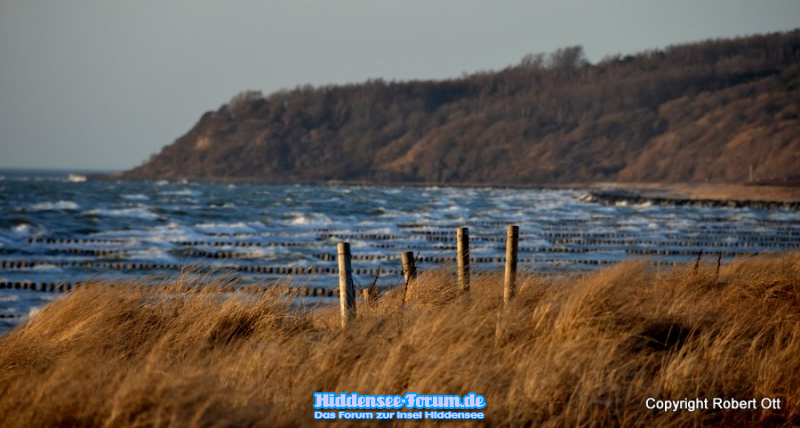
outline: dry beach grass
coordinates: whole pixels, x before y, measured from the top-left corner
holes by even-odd
[[[299,426],[313,423],[313,392],[357,392],[361,394],[466,394],[471,391],[486,396],[485,423],[494,426],[787,426],[800,424],[800,254],[782,254],[737,261],[717,270],[714,263],[659,270],[640,262],[628,262],[586,275],[547,277],[521,274],[517,298],[505,309],[502,302],[502,276],[494,273],[475,275],[470,293],[459,295],[452,272],[445,270],[424,273],[412,284],[406,307],[401,307],[402,291],[393,289],[369,307],[360,300],[357,319],[347,331],[340,328],[336,308],[293,309],[279,292],[256,299],[250,294],[186,293],[176,283],[170,291],[150,292],[133,287],[98,285],[77,290],[52,303],[26,323],[0,338],[0,414],[6,426]],[[668,412],[645,409],[647,397],[678,400],[685,398],[780,398],[782,410],[707,410]],[[365,425],[361,422],[338,420],[330,425]]]

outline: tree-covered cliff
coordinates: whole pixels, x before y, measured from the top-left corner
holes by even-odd
[[[205,113],[195,127],[140,166],[122,175],[129,178],[244,178],[267,182],[350,181],[535,185],[605,181],[702,181],[793,180],[800,173],[800,30],[726,40],[712,40],[624,56],[609,57],[596,64],[586,63],[581,47],[564,48],[550,54],[526,55],[519,64],[496,72],[478,73],[446,81],[385,82],[380,79],[354,85],[319,87],[306,86],[262,96],[259,92],[245,91],[215,111]]]

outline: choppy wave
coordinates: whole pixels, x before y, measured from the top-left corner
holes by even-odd
[[[124,194],[123,193],[122,198],[133,201],[143,201],[150,200],[150,197],[146,195],[142,194]]]
[[[196,224],[196,227],[203,232],[212,233],[230,233],[228,234],[248,232],[254,233],[259,230],[263,230],[262,225],[264,223],[256,222],[247,223],[243,222],[223,223],[204,222]]]
[[[26,223],[22,223],[15,226],[11,229],[12,234],[19,236],[29,236],[33,234],[33,228],[30,224]]]
[[[213,209],[232,209],[236,208],[236,204],[227,202],[225,203],[210,203],[208,204],[208,208]]]
[[[115,209],[99,208],[86,211],[84,214],[90,216],[124,217],[137,218],[147,220],[154,220],[159,218],[159,216],[146,208],[140,207],[134,208],[127,208]]]
[[[323,226],[332,224],[334,222],[327,215],[320,213],[294,213],[294,216],[286,223],[293,226]]]
[[[199,190],[185,189],[181,189],[179,190],[172,190],[159,192],[160,195],[171,196],[199,196],[203,193]]]
[[[75,202],[66,200],[59,200],[54,202],[48,201],[36,203],[32,205],[28,208],[28,211],[47,211],[68,210],[73,211],[81,209],[80,205]]]

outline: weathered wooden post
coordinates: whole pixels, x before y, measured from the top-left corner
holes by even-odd
[[[412,280],[416,278],[417,274],[416,264],[415,262],[414,253],[410,251],[406,251],[408,252],[403,252],[401,256],[403,273],[405,282],[403,300],[403,304],[405,304],[407,297],[409,284]]]
[[[342,328],[346,327],[349,321],[355,316],[356,310],[355,289],[352,277],[351,257],[350,244],[342,242],[338,244],[339,287]]]
[[[465,292],[469,290],[470,284],[470,268],[469,263],[470,259],[469,246],[469,232],[467,227],[461,227],[457,229],[457,258],[458,282],[459,290]]]
[[[403,273],[406,285],[412,280],[416,278],[417,274],[416,264],[415,260],[414,253],[410,251],[402,253],[402,261]]]
[[[504,292],[504,304],[508,305],[515,294],[517,267],[519,231],[519,227],[515,225],[510,225],[507,230],[506,253],[505,271]]]

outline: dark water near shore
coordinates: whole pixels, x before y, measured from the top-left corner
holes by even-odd
[[[505,226],[516,223],[521,229],[520,268],[546,271],[591,269],[631,257],[650,256],[661,262],[678,263],[694,259],[698,251],[723,255],[723,263],[736,256],[798,248],[800,241],[800,215],[796,211],[723,208],[636,206],[604,206],[581,201],[581,191],[416,187],[218,185],[162,182],[142,183],[87,181],[67,172],[0,171],[0,286],[0,316],[26,316],[31,309],[49,301],[55,294],[7,289],[15,283],[44,283],[77,282],[89,279],[139,277],[146,274],[151,281],[167,281],[187,266],[228,275],[237,285],[266,284],[289,275],[295,284],[326,287],[336,285],[335,266],[336,242],[351,242],[357,283],[370,284],[377,268],[384,270],[379,283],[385,288],[399,283],[399,253],[412,250],[421,258],[420,269],[438,267],[454,254],[455,227],[469,226],[474,269],[497,269],[503,265]]]

